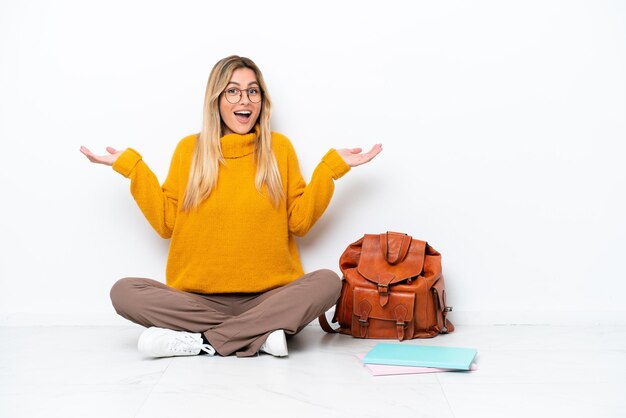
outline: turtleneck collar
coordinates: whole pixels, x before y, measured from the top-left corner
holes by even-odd
[[[220,141],[222,154],[225,158],[240,158],[252,154],[255,149],[256,140],[259,132],[259,125],[256,125],[253,131],[249,133],[241,135],[242,134],[231,133],[223,136]]]

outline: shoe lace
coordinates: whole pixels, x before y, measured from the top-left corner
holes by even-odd
[[[211,345],[207,344],[202,344],[200,347],[200,349],[208,354],[208,355],[213,356],[215,355],[216,351]]]
[[[174,352],[193,354],[199,349],[203,351],[212,356],[216,353],[215,349],[208,344],[204,344],[197,338],[193,335],[189,334],[182,334],[177,336],[170,342],[169,349]]]

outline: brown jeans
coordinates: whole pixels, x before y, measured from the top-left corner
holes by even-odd
[[[123,278],[116,282],[111,290],[111,299],[114,307],[118,314],[133,322],[146,327],[152,326],[196,333],[203,333],[210,344],[219,354],[225,356],[235,353],[240,357],[255,355],[270,333],[281,328],[288,335],[296,334],[308,324],[335,304],[340,294],[341,282],[336,273],[330,270],[319,270],[308,274],[289,284],[266,292],[249,294],[240,293],[232,294],[199,294],[181,291],[154,280],[143,278]]]

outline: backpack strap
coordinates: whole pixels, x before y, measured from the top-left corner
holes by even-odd
[[[405,305],[400,304],[395,307],[393,311],[395,315],[396,321],[397,336],[399,341],[403,341],[405,338],[405,334],[404,330],[408,323],[407,318],[408,314],[408,310]]]
[[[325,332],[330,333],[338,333],[338,329],[333,329],[330,324],[329,324],[327,319],[325,313],[321,315],[320,315],[318,319],[321,327]]]

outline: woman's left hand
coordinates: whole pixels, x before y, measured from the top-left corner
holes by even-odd
[[[336,150],[346,163],[351,167],[359,166],[366,163],[370,161],[377,155],[382,151],[382,144],[377,144],[372,147],[372,149],[366,153],[362,153],[362,148],[342,149]]]

